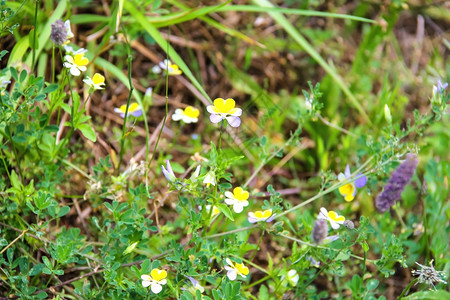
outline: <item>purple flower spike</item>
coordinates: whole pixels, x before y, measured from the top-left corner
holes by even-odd
[[[359,174],[357,174],[356,177],[357,179],[355,180],[355,184],[357,188],[361,188],[365,186],[367,183],[367,177],[365,176],[361,173]]]
[[[395,204],[397,200],[401,198],[401,194],[408,183],[411,179],[414,173],[418,163],[417,155],[410,153],[406,155],[406,160],[395,169],[384,188],[382,193],[377,197],[375,202],[376,206],[381,213],[386,211]]]

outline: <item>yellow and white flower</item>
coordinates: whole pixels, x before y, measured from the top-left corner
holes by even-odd
[[[248,214],[248,220],[250,223],[263,222],[270,222],[274,219],[275,215],[272,214],[272,209],[267,209],[269,210],[250,212]]]
[[[296,270],[294,269],[290,269],[287,274],[282,276],[281,279],[282,282],[284,286],[288,286],[286,285],[288,284],[294,287],[296,286],[299,280],[299,276]]]
[[[199,111],[198,109],[191,106],[189,106],[184,109],[176,109],[174,114],[172,116],[173,121],[177,121],[181,120],[185,123],[189,124],[190,123],[197,123],[198,121]]]
[[[142,110],[139,104],[135,103],[133,103],[129,106],[128,110],[128,114],[130,114],[134,116],[135,117],[140,117],[142,114]],[[125,116],[126,109],[126,105],[119,106],[121,107],[119,108],[114,108],[115,113],[119,113],[122,118],[126,117]]]
[[[227,120],[231,127],[239,127],[241,123],[240,117],[242,114],[242,109],[238,108],[235,108],[235,100],[230,98],[225,100],[222,98],[218,98],[214,100],[213,105],[207,106],[207,111],[211,114],[210,117],[211,122],[216,124],[225,119]]]
[[[225,194],[226,200],[225,198],[225,203],[229,205],[233,205],[233,210],[237,213],[243,212],[243,208],[249,205],[249,202],[247,201],[249,197],[249,192],[245,191],[240,187],[236,187],[235,189],[234,187],[233,193],[226,191]]]
[[[226,263],[230,266],[224,266],[224,267],[227,271],[227,277],[232,281],[236,280],[237,276],[238,275],[245,279],[246,277],[249,273],[249,269],[241,263],[234,263],[228,258],[226,258]]]
[[[318,219],[321,219],[329,221],[332,228],[335,229],[339,229],[340,225],[344,223],[346,217],[338,215],[337,213],[333,211],[329,211],[329,213],[323,206],[321,209],[320,207],[320,212],[318,216]]]
[[[172,63],[170,60],[166,59],[165,60],[159,63],[159,65],[155,65],[152,69],[153,73],[157,74],[161,73],[162,70],[166,70],[169,76],[170,75],[181,75],[182,73],[182,71],[180,70],[178,65]]]
[[[367,177],[360,173],[355,176],[356,178],[355,180],[353,179],[351,174],[349,165],[347,164],[345,171],[345,173],[339,173],[338,178],[339,182],[350,181],[339,188],[339,193],[343,196],[344,196],[345,201],[349,202],[353,200],[355,197],[357,190],[357,188],[361,188],[365,186],[367,182]]]
[[[64,67],[68,68],[70,72],[73,76],[78,76],[87,69],[86,66],[89,62],[89,61],[85,56],[84,58],[84,53],[78,53],[80,54],[70,55],[66,55],[65,58]]]
[[[145,287],[151,286],[151,291],[156,294],[160,293],[162,290],[162,286],[166,284],[167,282],[167,273],[165,270],[161,270],[157,268],[156,268],[151,271],[150,275],[141,275],[142,282],[142,286]]]
[[[104,85],[105,87],[105,77],[102,75],[98,73],[95,73],[93,77],[91,78],[88,76],[82,81],[89,85],[92,90],[104,89],[103,88]]]

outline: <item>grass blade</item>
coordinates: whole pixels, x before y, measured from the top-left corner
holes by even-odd
[[[328,73],[333,79],[348,98],[353,106],[357,109],[364,119],[370,124],[372,124],[368,116],[356,98],[344,82],[336,70],[329,65],[312,46],[295,28],[284,16],[284,15],[278,12],[272,11],[273,5],[267,0],[253,0],[253,2],[260,6],[269,8],[267,12],[278,24],[282,26],[287,33]]]

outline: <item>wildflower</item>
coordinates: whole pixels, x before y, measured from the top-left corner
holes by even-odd
[[[103,89],[103,87],[105,84],[105,77],[98,73],[95,73],[92,79],[88,76],[82,81],[86,83],[86,84],[90,86],[91,89],[94,90]]]
[[[151,271],[150,276],[148,275],[141,275],[142,282],[142,286],[145,287],[151,286],[151,291],[156,294],[158,294],[162,289],[162,285],[165,285],[167,282],[167,273],[165,270],[161,270],[157,268],[156,268]]]
[[[341,182],[345,181],[349,181],[351,182],[345,184],[339,188],[339,191],[341,195],[345,197],[344,199],[349,202],[353,200],[356,194],[357,189],[355,188],[361,188],[365,186],[367,182],[367,177],[362,175],[361,173],[357,175],[356,176],[357,179],[353,182],[353,178],[352,178],[349,165],[347,164],[345,171],[345,174],[341,173],[338,176],[338,180]]]
[[[249,202],[246,200],[249,198],[249,194],[246,190],[245,192],[241,187],[238,187],[234,188],[233,193],[226,191],[225,194],[226,200],[225,198],[225,203],[229,205],[233,205],[233,210],[237,213],[243,212],[243,208],[249,205]]]
[[[58,19],[52,24],[51,25],[51,30],[50,39],[55,45],[59,46],[63,45],[66,42],[68,33],[66,28],[65,25],[62,20]]]
[[[74,50],[73,47],[65,45],[64,44],[64,49],[66,52],[66,54],[73,55],[80,54],[88,52],[87,51],[85,48],[79,48],[78,50]]]
[[[430,263],[430,267],[416,263],[418,265],[422,268],[418,270],[413,270],[412,273],[413,275],[418,276],[418,283],[425,283],[431,287],[435,288],[435,283],[446,283],[445,276],[445,272],[443,271],[436,271],[433,265],[433,260],[431,260]]]
[[[211,217],[213,217],[220,213],[220,211],[216,206],[212,206],[213,211],[212,212]],[[206,212],[209,214],[211,209],[211,205],[206,205],[205,208]]]
[[[215,174],[213,170],[209,171],[211,172],[208,172],[203,181],[203,184],[206,184],[207,186],[211,185],[215,186],[216,184],[215,178]]]
[[[197,180],[197,176],[198,177],[200,173],[201,167],[202,166],[198,165],[193,173],[190,178],[193,182]]]
[[[224,266],[224,267],[227,271],[227,277],[232,281],[236,279],[238,274],[239,275],[245,279],[247,277],[245,276],[249,274],[249,269],[241,263],[234,263],[228,258],[226,258],[226,263],[230,266]]]
[[[66,30],[66,38],[67,40],[73,38],[74,36],[74,35],[71,30],[71,27],[70,20],[66,20],[64,23],[64,26]],[[67,44],[70,41],[66,41]]]
[[[151,99],[153,91],[152,87],[148,87],[150,88],[147,88],[144,95],[143,100],[144,103],[151,102]]]
[[[159,63],[159,65],[155,65],[152,69],[153,73],[157,74],[161,73],[162,70],[166,70],[169,76],[170,75],[181,75],[182,73],[182,71],[180,70],[178,65],[172,63],[170,60],[166,59],[164,61]]]
[[[307,260],[311,263],[311,266],[318,268],[319,268],[320,265],[320,261],[316,261],[313,257],[309,256],[307,256],[306,259]]]
[[[422,223],[413,223],[412,226],[414,230],[412,235],[419,236],[424,233],[425,228],[424,227]]]
[[[320,212],[318,216],[319,219],[321,219],[329,221],[332,228],[335,229],[339,229],[341,223],[342,224],[343,224],[345,220],[345,217],[341,216],[339,216],[336,212],[332,211],[330,211],[328,212],[323,206],[321,209],[320,207]]]
[[[261,222],[265,221],[266,222],[270,222],[274,219],[275,215],[272,214],[272,209],[267,209],[269,210],[250,212],[248,214],[248,221],[251,223]]]
[[[439,78],[436,86],[433,86],[433,96],[437,94],[442,94],[448,86],[448,83],[444,83],[444,85]]]
[[[167,170],[164,166],[164,165],[161,166],[162,170],[163,173],[166,178],[169,182],[174,182],[176,179],[176,177],[173,171],[169,160],[166,160]]]
[[[186,276],[190,281],[192,283],[192,287],[187,288],[189,289],[181,288],[181,290],[186,290],[190,292],[195,295],[196,294],[196,290],[199,290],[201,294],[202,293],[203,293],[205,289],[199,283],[199,282],[192,277],[188,276]]]
[[[79,76],[82,72],[86,71],[86,65],[87,65],[89,61],[88,59],[84,57],[84,53],[78,53],[80,54],[70,55],[66,55],[65,58],[64,67],[68,68],[73,76]]]
[[[129,107],[127,112],[135,117],[140,117],[142,114],[142,110],[139,104],[135,103],[132,103]],[[123,105],[119,108],[114,108],[115,113],[119,113],[122,118],[126,117],[125,116],[126,109],[126,105]]]
[[[375,202],[377,207],[380,212],[384,212],[394,205],[398,199],[400,199],[402,193],[405,187],[409,182],[413,175],[417,166],[418,162],[417,156],[410,153],[406,155],[406,160],[395,169],[384,188],[381,194],[377,197]]]
[[[239,127],[241,123],[239,116],[243,115],[242,114],[242,109],[238,108],[235,108],[235,102],[233,99],[229,98],[225,100],[221,98],[214,99],[214,105],[207,106],[207,112],[211,113],[210,118],[211,122],[216,124],[225,119],[227,120],[231,127]]]
[[[317,244],[321,244],[328,234],[328,228],[327,221],[323,219],[319,219],[315,221],[314,226],[312,232],[312,240]]]
[[[189,106],[184,109],[176,109],[174,114],[172,116],[173,121],[177,121],[181,120],[185,123],[189,124],[190,123],[197,123],[198,121],[199,111],[198,109],[191,106]]]
[[[287,276],[287,280],[290,285],[295,287],[297,284],[299,280],[299,276],[296,270],[294,269],[292,269],[288,271]]]

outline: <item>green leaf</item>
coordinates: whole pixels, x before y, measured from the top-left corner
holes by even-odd
[[[29,271],[28,276],[33,276],[37,275],[41,273],[45,266],[44,264],[40,263],[38,264],[37,264]]]
[[[52,269],[52,265],[50,261],[47,256],[43,256],[42,259],[43,262],[47,268]]]
[[[78,128],[86,138],[93,142],[96,142],[96,135],[94,129],[88,124],[82,124],[78,126]]]
[[[58,213],[57,218],[59,218],[65,215],[70,211],[70,207],[68,206],[65,206],[61,207],[61,208]]]
[[[218,204],[216,205],[219,210],[229,219],[232,221],[234,221],[234,219],[232,213],[227,205],[223,204]]]
[[[379,281],[376,279],[370,279],[367,283],[366,288],[367,286],[367,290],[372,291],[370,290],[375,290],[378,286],[379,285]]]
[[[444,290],[438,290],[434,291],[426,291],[418,292],[402,298],[402,299],[415,300],[446,300],[450,299],[450,293]]]

